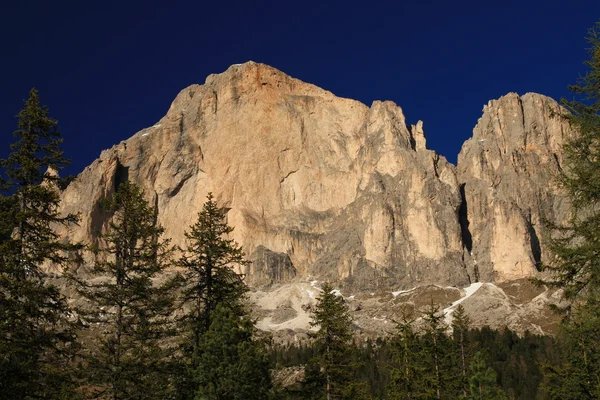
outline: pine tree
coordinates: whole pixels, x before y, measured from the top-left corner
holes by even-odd
[[[206,342],[203,335],[209,331],[213,321],[213,315],[218,304],[237,314],[241,318],[246,318],[247,311],[243,304],[247,288],[240,275],[233,269],[247,264],[241,247],[234,240],[226,238],[234,230],[226,223],[224,212],[214,201],[213,196],[209,192],[207,200],[190,231],[186,233],[187,245],[178,263],[182,270],[178,280],[181,290],[181,306],[185,313],[180,319],[182,334],[184,338],[180,368],[178,387],[180,398],[190,398],[198,390],[194,378],[200,365],[200,360],[202,349],[201,345]]]
[[[458,366],[459,372],[456,386],[463,396],[467,396],[468,382],[467,375],[470,356],[470,352],[468,338],[470,320],[465,311],[464,307],[460,303],[452,314],[453,319],[452,324],[453,337],[457,353]]]
[[[256,330],[253,321],[247,316],[240,317],[239,312],[231,309],[224,305],[218,304],[213,311],[211,325],[208,331],[201,336],[198,351],[198,366],[194,374],[194,380],[198,388],[195,399],[200,400],[259,400],[268,399],[271,394],[271,382],[269,368],[270,364],[265,342],[252,340]]]
[[[423,354],[428,366],[425,373],[422,378],[429,381],[428,387],[430,388],[432,398],[440,399],[447,396],[450,393],[449,376],[444,372],[450,369],[448,349],[450,348],[448,336],[446,334],[447,327],[444,322],[444,314],[440,312],[439,306],[433,304],[433,299],[431,304],[425,312],[423,316],[424,328],[424,333],[422,337]]]
[[[99,245],[91,249],[95,257],[95,261],[86,280],[73,273],[69,277],[79,292],[89,302],[77,310],[84,323],[94,329],[95,345],[90,351],[87,358],[87,379],[94,396],[116,400],[135,399],[168,399],[171,389],[168,371],[172,349],[164,342],[170,336],[169,321],[172,300],[168,292],[169,287],[159,286],[154,282],[170,263],[171,250],[167,240],[160,238],[164,230],[155,223],[155,210],[148,206],[140,189],[127,181],[119,186],[116,193],[106,206],[115,215],[105,232],[99,235]]]
[[[396,325],[396,332],[391,342],[392,348],[392,366],[390,370],[391,379],[389,391],[389,398],[393,400],[407,399],[408,400],[420,398],[425,388],[421,386],[421,378],[425,372],[422,366],[422,351],[419,337],[415,331],[413,325],[415,321],[412,313],[405,306],[401,311],[401,319]]]
[[[222,304],[232,309],[238,308],[240,301],[248,290],[240,275],[235,272],[234,267],[247,264],[241,247],[233,240],[226,237],[234,230],[225,221],[223,210],[216,204],[210,192],[206,202],[198,216],[197,221],[185,235],[187,240],[187,246],[178,264],[183,269],[182,276],[183,287],[181,304],[189,309],[183,319],[186,331],[190,333],[193,347],[197,346],[203,333],[208,331],[212,322],[212,315],[217,305]]]
[[[469,394],[467,399],[472,400],[504,400],[506,397],[499,387],[496,381],[497,376],[495,372],[492,368],[488,367],[482,354],[479,350],[473,357],[470,367],[471,372],[469,379]]]
[[[600,297],[600,269],[598,261],[600,256],[597,251],[600,240],[600,207],[600,133],[600,21],[595,29],[590,30],[589,37],[591,58],[584,63],[591,69],[577,84],[569,87],[573,92],[581,97],[581,101],[561,101],[570,113],[562,116],[575,128],[576,134],[564,147],[566,165],[559,179],[568,192],[573,208],[573,217],[566,226],[554,227],[561,235],[551,243],[551,248],[558,258],[558,262],[549,264],[546,268],[554,273],[554,279],[547,282],[565,289],[565,297],[570,300],[587,296]]]
[[[37,91],[32,89],[23,109],[18,114],[18,129],[13,133],[17,140],[11,147],[12,151],[7,159],[0,160],[3,176],[0,185],[3,194],[0,201],[0,399],[55,398],[69,385],[68,368],[75,342],[73,327],[69,320],[70,311],[64,298],[56,287],[50,284],[42,267],[48,265],[59,270],[68,265],[70,255],[79,247],[60,239],[52,227],[59,225],[66,225],[78,221],[75,215],[61,216],[58,211],[60,197],[57,189],[66,183],[53,171],[58,171],[68,163],[60,147],[62,140],[56,121],[50,117],[47,107],[41,105]]]
[[[565,331],[562,337],[568,351],[566,365],[558,369],[550,368],[555,373],[546,377],[556,383],[557,389],[577,386],[582,398],[600,398],[600,303],[600,201],[600,22],[589,31],[590,59],[584,63],[590,70],[571,89],[580,99],[561,102],[570,113],[564,116],[575,129],[576,134],[564,147],[566,164],[560,179],[570,198],[573,208],[573,216],[565,226],[553,226],[556,237],[549,244],[557,259],[544,267],[552,273],[552,278],[540,282],[564,289],[564,298],[571,302],[571,313],[565,321]]]
[[[351,325],[352,321],[347,306],[342,297],[337,295],[330,284],[325,283],[322,288],[316,304],[312,310],[312,316],[311,327],[317,327],[317,331],[311,334],[317,354],[314,360],[314,364],[319,367],[319,374],[323,385],[320,389],[327,400],[344,398],[343,394],[346,384],[352,380],[349,362],[349,346],[352,339]],[[321,397],[313,395],[315,399]]]

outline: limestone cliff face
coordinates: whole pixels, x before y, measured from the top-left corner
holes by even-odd
[[[553,100],[533,93],[520,97],[514,93],[487,104],[471,138],[464,144],[456,168],[427,147],[422,122],[408,128],[401,108],[391,102],[375,102],[369,107],[357,101],[337,97],[327,91],[292,78],[269,66],[249,62],[208,77],[204,85],[193,85],[181,91],[162,120],[101,154],[62,194],[62,212],[81,213],[81,224],[61,233],[90,244],[112,216],[103,211],[101,201],[112,194],[120,182],[130,180],[142,187],[148,200],[158,209],[158,221],[177,245],[184,245],[184,233],[194,221],[210,191],[227,211],[228,223],[236,228],[233,234],[252,262],[245,271],[249,284],[260,286],[278,282],[313,279],[343,282],[348,286],[369,290],[382,286],[411,287],[426,284],[463,285],[480,279],[485,281],[523,278],[536,273],[536,264],[546,255],[541,236],[541,217],[563,220],[569,209],[551,180],[562,164],[561,144],[570,133],[567,123],[550,115],[560,110]]]
[[[457,172],[464,196],[462,222],[466,248],[472,255],[467,261],[473,276],[479,274],[481,280],[485,281],[518,279],[536,274],[539,262],[549,257],[543,240],[546,235],[543,218],[553,221],[565,221],[569,212],[569,205],[554,179],[563,163],[561,147],[572,132],[567,122],[557,116],[564,112],[554,100],[544,96],[531,93],[522,96],[512,93],[497,100],[489,101],[473,132],[473,137],[465,142],[459,155]]]
[[[158,208],[158,220],[177,244],[183,245],[185,232],[201,208],[209,191],[226,210],[229,224],[235,227],[233,235],[254,262],[247,270],[249,282],[258,285],[310,277],[340,281],[363,287],[388,284],[413,285],[419,282],[458,284],[467,283],[458,216],[461,199],[454,167],[434,152],[426,149],[422,123],[408,128],[401,108],[391,102],[374,102],[370,108],[357,101],[339,98],[327,91],[292,78],[266,65],[250,62],[230,67],[225,73],[209,76],[204,85],[191,85],[178,95],[166,115],[159,122],[104,152],[63,193],[63,212],[81,212],[81,224],[67,232],[73,239],[91,242],[110,217],[101,208],[101,200],[112,194],[120,181],[131,180],[143,188],[149,201]]]

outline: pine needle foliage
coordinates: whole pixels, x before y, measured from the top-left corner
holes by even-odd
[[[564,146],[566,164],[559,178],[568,194],[574,209],[573,217],[566,226],[554,227],[558,238],[552,241],[551,248],[557,258],[555,262],[547,264],[546,269],[553,273],[553,279],[544,282],[564,289],[566,300],[581,300],[588,296],[600,298],[600,113],[600,21],[595,28],[589,31],[588,40],[591,46],[589,50],[590,58],[585,63],[589,70],[576,84],[568,87],[578,96],[579,100],[561,101],[569,112],[564,116],[575,129],[576,133]]]
[[[470,365],[469,392],[468,396],[466,398],[469,400],[504,400],[508,398],[506,396],[501,390],[497,383],[497,374],[492,368],[488,367],[482,352],[478,351],[474,355]]]
[[[216,308],[220,305],[241,318],[246,318],[247,311],[244,305],[245,295],[248,290],[241,274],[236,273],[235,268],[241,268],[247,264],[242,248],[232,239],[227,238],[234,230],[226,223],[224,210],[218,206],[210,192],[207,199],[195,222],[186,234],[186,245],[178,262],[181,272],[173,281],[180,290],[179,305],[183,311],[179,321],[182,344],[181,358],[179,364],[180,371],[178,385],[178,390],[180,398],[192,398],[199,388],[195,376],[201,367],[200,360],[206,340],[203,336],[211,329]]]
[[[415,319],[411,310],[405,306],[401,311],[401,320],[396,322],[396,331],[391,340],[392,351],[391,352],[391,363],[390,372],[391,378],[389,390],[389,398],[393,400],[414,399],[418,399],[423,391],[422,382],[421,378],[425,372],[423,365],[423,351],[420,339],[414,327]]]
[[[254,322],[247,316],[240,317],[238,311],[219,304],[213,311],[210,329],[201,336],[198,354],[198,366],[194,374],[194,380],[198,388],[195,399],[200,400],[265,400],[270,398],[272,386],[269,369],[270,363],[265,341],[254,340],[255,331]]]
[[[181,292],[181,306],[188,310],[182,319],[184,331],[190,338],[193,354],[202,334],[208,331],[211,325],[214,311],[219,303],[233,310],[239,309],[240,315],[244,313],[241,301],[248,289],[242,279],[244,277],[234,271],[234,267],[241,267],[247,264],[242,248],[232,239],[227,236],[233,232],[233,228],[226,223],[224,212],[216,203],[210,192],[205,203],[196,221],[186,233],[187,245],[177,264],[182,270],[180,280],[183,286]]]
[[[456,356],[458,367],[458,373],[456,374],[455,381],[457,388],[462,392],[463,396],[467,396],[468,382],[467,378],[468,374],[468,368],[471,357],[471,344],[469,340],[470,319],[467,314],[463,306],[459,304],[452,314],[452,330],[454,342],[454,348],[456,352]]]
[[[60,270],[68,265],[71,255],[78,250],[79,246],[60,239],[54,229],[58,225],[66,225],[78,221],[75,215],[60,215],[58,210],[60,198],[58,189],[66,182],[55,173],[68,163],[60,147],[62,140],[56,121],[50,117],[48,108],[41,105],[37,90],[32,88],[23,108],[18,114],[18,128],[14,133],[16,140],[8,157],[0,161],[2,176],[0,182],[0,303],[0,399],[58,398],[69,384],[68,365],[75,349],[75,337],[66,300],[55,286],[51,285],[42,267],[46,266]]]
[[[135,399],[170,399],[172,387],[169,381],[169,370],[172,352],[166,341],[172,334],[169,319],[173,300],[168,287],[158,285],[154,280],[170,265],[172,252],[168,240],[162,239],[163,229],[155,223],[155,211],[144,199],[141,190],[133,184],[126,182],[120,185],[116,193],[106,204],[106,208],[115,214],[105,231],[99,235],[99,244],[91,249],[95,259],[88,276],[83,278],[73,273],[70,277],[80,295],[89,302],[77,310],[85,325],[91,328],[96,339],[86,358],[86,380],[94,397],[118,400]]]
[[[344,394],[347,384],[351,381],[350,352],[352,337],[351,325],[352,321],[347,305],[341,295],[337,295],[330,283],[325,283],[322,287],[316,304],[312,309],[312,317],[311,326],[319,329],[311,334],[317,355],[312,363],[319,367],[318,375],[311,378],[321,382],[323,386],[319,388],[327,400],[345,398]],[[322,398],[317,396],[313,393],[313,398]]]
[[[447,393],[451,392],[451,374],[443,371],[451,371],[451,358],[448,350],[451,348],[450,339],[446,333],[448,328],[444,321],[445,314],[440,311],[440,307],[431,300],[431,304],[424,313],[422,318],[424,324],[423,329],[422,342],[425,365],[425,373],[419,377],[425,382],[421,387],[428,388],[424,393],[424,397],[440,399],[446,397]]]
[[[570,113],[564,115],[576,132],[564,147],[566,163],[564,171],[559,178],[573,205],[573,216],[566,225],[554,227],[556,238],[549,244],[556,258],[545,268],[551,272],[551,278],[540,282],[564,289],[564,298],[571,303],[564,323],[561,342],[566,350],[566,362],[561,366],[547,368],[545,387],[553,398],[600,398],[600,302],[600,21],[590,30],[588,36],[590,59],[584,62],[589,71],[580,78],[578,83],[569,87],[576,96],[574,100],[561,102]]]

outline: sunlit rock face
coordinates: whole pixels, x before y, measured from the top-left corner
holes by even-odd
[[[162,120],[101,154],[63,193],[63,211],[81,212],[81,226],[71,228],[69,234],[73,239],[91,242],[110,217],[100,207],[101,200],[111,195],[120,181],[131,180],[143,188],[147,198],[158,210],[158,221],[177,245],[183,245],[185,231],[194,220],[210,191],[217,202],[228,210],[228,223],[235,227],[233,236],[258,263],[247,268],[248,281],[260,285],[312,276],[362,286],[422,282],[461,284],[467,282],[458,216],[461,198],[453,166],[435,152],[426,149],[422,123],[408,128],[402,110],[392,102],[374,102],[370,108],[357,101],[337,97],[327,91],[292,78],[266,65],[251,62],[231,67],[224,73],[209,76],[204,85],[193,85],[181,91]],[[263,260],[271,260],[278,265],[267,265]]]
[[[473,131],[473,137],[465,142],[459,155],[457,171],[464,195],[463,218],[462,222],[465,235],[465,244],[472,256],[467,262],[472,275],[478,273],[482,281],[498,281],[516,279],[537,274],[540,261],[550,258],[545,242],[548,232],[544,219],[551,221],[565,221],[569,214],[569,206],[565,196],[558,187],[556,177],[564,163],[562,149],[563,144],[572,134],[571,128],[560,115],[564,112],[555,101],[542,95],[531,93],[522,96],[512,93],[497,100],[490,101],[483,109],[483,114]]]
[[[550,114],[559,108],[553,100],[532,93],[521,97],[511,94],[487,105],[472,138],[463,145],[457,168],[427,147],[422,123],[408,127],[402,109],[392,102],[374,102],[370,107],[300,81],[266,65],[249,62],[208,77],[204,85],[193,85],[181,91],[162,120],[104,152],[62,194],[62,211],[80,213],[81,224],[60,232],[75,240],[92,243],[111,217],[101,206],[102,200],[112,195],[120,182],[128,180],[141,186],[149,202],[158,209],[157,219],[175,245],[185,245],[184,233],[195,220],[209,192],[227,212],[228,223],[236,228],[231,236],[242,245],[252,263],[245,268],[247,282],[254,286],[316,279],[338,282],[350,288],[369,290],[380,287],[408,288],[423,284],[464,285],[477,279],[498,280],[524,277],[536,273],[535,263],[546,255],[539,231],[542,217],[563,218],[566,209],[550,178],[561,165],[560,145],[569,133],[567,125]]]

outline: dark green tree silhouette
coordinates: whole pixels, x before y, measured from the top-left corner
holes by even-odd
[[[342,296],[336,295],[331,284],[325,283],[322,287],[316,304],[312,309],[312,317],[311,326],[319,329],[311,334],[313,338],[316,355],[312,362],[313,366],[309,367],[308,372],[314,372],[313,376],[307,375],[307,385],[312,381],[317,381],[323,384],[316,387],[320,391],[312,394],[312,398],[326,398],[327,400],[344,398],[344,390],[352,378],[350,367],[350,345],[352,340],[351,321],[347,305]]]
[[[194,380],[197,386],[196,399],[201,400],[261,400],[270,398],[272,385],[269,370],[270,364],[265,342],[252,339],[255,333],[254,322],[246,316],[240,317],[238,310],[232,310],[225,305],[217,305],[213,311],[209,330],[201,335],[198,351],[198,366],[195,371]]]
[[[206,202],[198,216],[197,221],[185,235],[187,239],[187,246],[178,264],[183,269],[182,276],[184,284],[182,291],[182,305],[190,308],[183,320],[192,336],[192,342],[194,346],[199,342],[201,335],[209,329],[212,322],[212,314],[218,304],[223,304],[232,309],[237,308],[248,289],[242,280],[242,276],[235,272],[234,268],[247,264],[241,247],[233,240],[226,237],[234,230],[225,221],[224,209],[220,209],[209,192]]]
[[[23,109],[18,114],[18,129],[13,133],[17,140],[11,147],[11,152],[7,159],[0,160],[0,167],[2,171],[0,205],[0,399],[55,398],[69,385],[68,368],[75,342],[73,327],[69,320],[70,311],[64,298],[56,286],[50,284],[43,267],[47,266],[59,271],[68,265],[70,255],[79,247],[59,238],[54,228],[59,225],[66,225],[78,221],[75,215],[60,215],[58,210],[60,198],[58,189],[66,183],[56,173],[68,163],[60,147],[62,140],[55,120],[50,117],[47,107],[41,105],[37,91],[32,89]]]
[[[244,306],[244,298],[248,288],[242,280],[243,276],[237,273],[234,268],[240,268],[247,264],[241,247],[233,240],[227,237],[234,230],[226,223],[224,210],[220,208],[209,193],[205,204],[199,214],[197,220],[186,235],[187,245],[177,264],[182,270],[176,281],[181,289],[180,301],[183,314],[179,320],[183,339],[182,358],[180,364],[180,379],[178,384],[181,397],[188,398],[198,390],[193,377],[199,367],[200,345],[205,342],[203,336],[210,328],[213,321],[213,313],[219,304],[243,318],[247,312]]]
[[[171,251],[168,240],[162,239],[163,229],[155,223],[155,211],[144,199],[141,190],[135,185],[125,182],[119,186],[115,195],[105,204],[115,215],[105,231],[99,235],[99,244],[91,249],[96,259],[87,277],[82,278],[73,273],[69,276],[81,296],[89,301],[77,310],[83,322],[93,330],[91,334],[95,342],[86,357],[87,365],[86,377],[91,395],[101,398],[120,399],[168,399],[172,389],[169,371],[173,350],[166,340],[172,335],[169,320],[173,300],[167,286],[159,286],[155,281],[170,263]]]
[[[460,303],[452,314],[452,329],[454,342],[454,346],[456,350],[456,357],[458,368],[458,373],[456,379],[456,386],[463,396],[467,396],[468,384],[468,367],[470,363],[470,355],[469,330],[470,320],[465,311],[464,307]]]
[[[413,326],[415,319],[412,311],[405,306],[401,311],[401,320],[396,323],[396,331],[391,341],[392,350],[391,353],[391,359],[392,365],[390,369],[391,380],[389,390],[389,398],[393,400],[409,399],[415,399],[422,398],[422,393],[427,390],[427,383],[422,380],[425,371],[423,366],[422,351],[420,339]]]
[[[469,393],[466,399],[473,400],[504,400],[506,397],[496,382],[497,377],[496,373],[492,368],[488,367],[481,351],[475,353],[470,364]]]
[[[429,388],[425,395],[430,398],[440,399],[447,396],[451,391],[451,362],[449,350],[451,346],[449,337],[446,333],[448,328],[444,321],[444,313],[440,311],[439,306],[435,305],[433,301],[423,315],[423,334],[421,338],[421,342],[423,347],[423,358],[426,363],[424,372],[421,378],[429,383],[425,386]]]
[[[589,31],[590,57],[585,63],[589,71],[571,89],[577,96],[576,100],[561,102],[570,113],[564,115],[576,132],[564,147],[566,164],[559,178],[573,205],[573,216],[565,226],[553,226],[555,236],[549,245],[557,258],[544,267],[552,273],[552,278],[540,282],[564,289],[564,298],[571,302],[571,311],[566,318],[562,337],[567,353],[566,363],[561,367],[548,369],[547,379],[556,385],[556,391],[571,386],[570,394],[579,393],[580,398],[600,398],[600,313],[600,106],[600,21]]]

